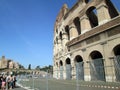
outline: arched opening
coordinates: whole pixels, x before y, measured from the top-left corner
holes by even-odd
[[[107,3],[109,13],[111,18],[113,18],[119,15],[118,11],[117,10],[113,4],[110,0],[106,0],[106,5]],[[116,0],[112,1],[115,2],[115,1]],[[119,1],[120,0],[118,0],[118,1]],[[120,3],[119,2],[119,4],[120,4]]]
[[[60,59],[60,66],[63,66],[63,63]]]
[[[116,45],[118,46],[114,47],[113,51],[114,49],[114,52],[115,56],[119,56],[120,54],[120,45]]]
[[[71,62],[69,58],[66,59],[66,64],[71,64]]]
[[[82,57],[79,55],[78,54],[75,58],[76,71],[76,79],[80,80],[84,80],[84,65]]]
[[[91,80],[96,80],[97,81],[98,80],[105,81],[105,74],[104,65],[103,58],[102,54],[98,51],[95,51],[91,52],[90,56],[92,60],[90,62],[90,68]]]
[[[62,47],[62,33],[61,31],[59,35],[60,40],[60,44]]]
[[[86,11],[86,15],[88,16],[90,23],[90,24],[92,28],[98,26],[98,22],[97,11],[95,7],[93,6],[91,7]]]
[[[116,46],[116,48],[115,46],[113,50],[114,52],[115,57],[114,60],[115,72],[116,77],[116,81],[120,81],[120,44]]]
[[[67,58],[66,61],[66,79],[71,79],[72,75],[71,77],[71,62],[69,58]]]
[[[60,32],[60,36],[59,34],[60,37],[61,42],[62,40],[62,32]]]
[[[81,29],[79,17],[76,17],[73,22],[74,22],[75,26],[77,30],[78,35],[82,34],[81,33]]]
[[[58,33],[58,29],[56,29],[56,33]]]
[[[63,79],[63,63],[60,59],[59,65],[60,63],[60,79]]]
[[[102,54],[98,51],[93,51],[90,55],[92,60],[100,58],[103,58]]]
[[[84,1],[86,4],[90,2],[92,0],[84,0]]]
[[[70,37],[69,26],[66,26],[65,29],[66,34],[67,32],[67,37],[69,41],[70,39]]]
[[[56,42],[58,45],[58,38],[56,36]]]

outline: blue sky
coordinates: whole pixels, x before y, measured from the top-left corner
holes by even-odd
[[[61,8],[64,3],[67,3],[70,8],[77,0],[33,0],[0,0],[0,57],[2,57],[2,55],[6,56],[7,59],[12,59],[16,62],[18,62],[23,65],[27,68],[29,63],[30,65],[31,63],[32,67],[36,67],[38,65],[42,66],[51,65],[53,64],[53,35],[54,25],[56,17],[59,12]],[[116,0],[113,0],[117,5],[118,7],[120,4],[120,2],[119,0],[117,0],[119,3],[116,3]]]
[[[58,13],[60,9],[64,3],[67,3],[70,8],[76,1],[76,0],[32,0],[0,0],[0,56],[1,58],[3,54],[7,59],[11,59],[15,61],[16,62],[18,62],[23,65],[27,68],[29,63],[30,64],[34,67],[38,65],[42,66],[40,67],[47,65],[52,65],[53,63],[53,33],[55,20]]]

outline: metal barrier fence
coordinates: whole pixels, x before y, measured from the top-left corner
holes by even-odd
[[[22,75],[18,76],[18,78],[17,83],[21,86],[27,89],[28,90],[84,90],[84,87],[96,87],[94,88],[98,87],[107,88],[110,90],[112,90],[109,88],[120,90],[120,84],[119,80],[114,82],[106,82],[105,77],[106,76],[100,76],[106,74],[100,69],[103,69],[103,64],[102,66],[94,67],[94,65],[90,65],[91,67],[92,68],[84,67],[84,70],[88,70],[87,69],[91,70],[90,73],[92,75],[93,75],[89,81],[86,81],[80,78],[79,76],[84,75],[84,74],[79,75],[79,74],[76,75],[76,79],[63,79],[63,77],[61,73],[65,72],[65,70],[61,69],[64,71],[59,70],[58,72],[59,72],[60,77],[59,78],[61,79],[57,79],[53,78],[53,75],[49,73],[47,73],[43,75],[34,75],[30,74]],[[109,66],[104,66],[104,69],[111,68],[115,67],[117,65],[113,65]],[[120,76],[119,73],[118,65],[116,70],[115,68],[116,75],[119,76]],[[70,70],[69,70],[67,71],[66,72],[66,77],[68,73],[70,74]],[[113,74],[110,78],[114,79],[114,75]],[[78,68],[77,68],[76,70],[83,70]],[[76,71],[77,73],[80,72],[79,73],[82,71]],[[69,78],[71,76],[69,75],[68,75]],[[89,62],[90,64],[92,63],[90,62]],[[62,78],[60,78],[61,76]]]
[[[20,76],[19,80],[18,81],[19,85],[22,87],[23,87],[28,90],[84,90],[86,89],[83,88],[88,88],[88,89],[85,90],[87,90],[90,88],[93,88],[91,89],[90,90],[93,90],[94,87],[95,89],[100,88],[105,88],[100,90],[103,90],[107,88],[108,90],[112,90],[112,89],[116,90],[120,90],[120,83],[117,83],[113,82],[115,83],[102,82],[98,81],[100,82],[95,82],[93,81],[89,82],[81,81],[77,79],[78,80],[61,80],[53,79],[53,78],[48,76],[44,77],[38,77],[34,76],[32,77],[24,76]]]
[[[33,76],[29,75],[22,75],[17,78],[19,78],[17,83],[22,87],[23,87],[28,90],[78,90],[80,89],[76,89],[76,80],[59,80],[52,78],[52,76],[51,75],[46,73],[46,76],[41,76],[31,75]],[[78,85],[77,88],[79,87]]]
[[[109,65],[104,65],[104,60],[102,58],[91,60],[93,61],[86,62],[88,63],[88,67],[84,67],[84,63],[82,62],[78,62],[76,63],[76,67],[73,69],[70,65],[66,65],[65,70],[62,65],[61,67],[60,65],[59,70],[54,71],[56,74],[56,79],[52,77],[54,76],[47,71],[47,72],[43,74],[38,75],[32,74],[28,74],[19,76],[18,79],[18,84],[29,90],[31,89],[34,90],[84,90],[83,86],[84,87],[91,87],[89,86],[96,87],[104,87],[110,89],[110,87],[120,90],[120,56],[118,56],[114,58],[110,58],[113,60],[111,60]],[[87,77],[87,81],[85,76],[86,74],[86,72],[88,73],[89,71],[89,76]],[[75,77],[73,79],[73,74],[74,74]],[[87,71],[85,72],[83,71]],[[74,70],[74,73],[73,72]]]

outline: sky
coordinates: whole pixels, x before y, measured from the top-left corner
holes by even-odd
[[[33,69],[34,68],[39,65],[39,66],[43,67],[44,66],[53,65],[53,38],[54,24],[57,16],[61,8],[64,3],[67,3],[69,8],[70,8],[75,4],[77,0],[0,0],[0,57],[2,57],[4,55],[7,59],[11,59],[21,64],[26,68],[27,68],[30,63]],[[120,1],[118,0],[112,0],[115,2],[119,8],[120,3]],[[119,3],[116,3],[117,2],[115,1],[119,1]]]
[[[75,2],[76,4],[76,0],[32,0],[0,0],[0,58],[5,55],[6,59],[11,59],[21,64],[26,68],[27,68],[30,63],[33,69],[34,68],[39,65],[40,67],[51,65],[53,64],[53,38],[54,24],[57,16],[61,8],[64,3],[67,3],[70,8]]]

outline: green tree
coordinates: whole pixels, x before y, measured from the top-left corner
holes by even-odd
[[[19,67],[21,69],[25,69],[23,65],[20,64]]]
[[[31,70],[31,64],[28,65],[28,70]]]
[[[37,67],[34,69],[39,70],[41,69],[40,66],[35,66]]]
[[[43,66],[45,67],[39,69],[42,71],[46,71],[47,73],[47,70],[49,74],[50,72],[52,75],[53,71],[53,66],[51,65],[47,66]]]

